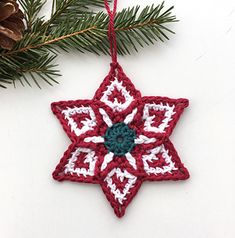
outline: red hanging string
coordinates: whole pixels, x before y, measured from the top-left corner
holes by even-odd
[[[117,62],[117,46],[115,30],[114,21],[116,13],[117,5],[117,0],[114,0],[113,10],[110,9],[108,2],[108,0],[104,0],[106,10],[107,10],[109,17],[108,37],[109,38],[110,46],[110,52],[112,59],[112,63],[116,64]]]

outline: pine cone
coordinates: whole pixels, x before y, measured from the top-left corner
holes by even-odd
[[[21,10],[19,10],[19,6],[16,1],[18,0],[0,0],[0,47],[5,48],[3,49],[11,50],[16,42],[22,39],[25,28],[23,21],[24,16]]]

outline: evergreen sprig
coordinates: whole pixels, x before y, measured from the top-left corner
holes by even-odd
[[[25,16],[27,29],[22,40],[16,44],[14,48],[9,51],[0,49],[0,87],[4,88],[9,84],[15,84],[16,80],[22,84],[31,86],[33,81],[40,88],[40,79],[51,85],[56,82],[55,77],[59,75],[58,69],[54,62],[54,60],[59,52],[64,51],[68,52],[75,49],[82,53],[89,52],[100,54],[109,54],[109,42],[107,36],[107,31],[109,19],[106,13],[102,12],[96,12],[97,8],[103,7],[103,0],[53,0],[52,5],[51,18],[48,20],[38,16],[45,2],[44,0],[20,0]],[[176,18],[172,13],[173,6],[165,10],[164,2],[158,5],[147,6],[141,11],[139,6],[124,9],[115,16],[115,28],[117,39],[118,49],[118,53],[122,55],[129,54],[134,50],[138,52],[138,46],[144,47],[146,45],[152,44],[156,41],[161,41],[168,40],[168,33],[175,33],[167,27],[167,23],[177,22]]]

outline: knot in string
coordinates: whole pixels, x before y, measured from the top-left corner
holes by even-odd
[[[116,65],[117,63],[117,46],[115,30],[114,21],[116,13],[117,5],[117,0],[114,0],[113,9],[112,11],[110,8],[108,2],[108,0],[104,0],[106,10],[107,10],[109,17],[108,35],[109,40],[110,44],[110,52],[112,60],[112,64]]]

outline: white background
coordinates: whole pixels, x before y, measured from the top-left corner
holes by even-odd
[[[177,0],[167,0],[166,6],[175,5],[174,12],[181,21],[171,26],[177,33],[169,42],[156,44],[143,49],[137,54],[118,58],[126,73],[141,91],[143,95],[158,95],[176,98],[183,97],[190,99],[190,107],[186,109],[171,138],[191,175],[189,180],[181,182],[164,182],[144,183],[138,194],[127,209],[126,214],[121,220],[116,218],[110,206],[98,185],[78,184],[67,182],[60,183],[52,179],[51,173],[70,142],[59,123],[50,110],[50,103],[59,100],[91,98],[99,85],[109,70],[109,57],[105,56],[99,57],[92,54],[62,54],[58,59],[63,77],[59,78],[60,85],[52,87],[44,85],[43,90],[35,88],[11,88],[0,91],[0,147],[0,238],[48,238],[77,237],[118,238],[122,237],[201,238],[235,238],[234,222],[235,218],[235,148],[235,0],[199,0],[195,1]],[[138,4],[143,6],[155,2],[152,0],[140,1],[142,0],[124,1],[119,0],[119,9]],[[49,4],[45,11],[49,13]]]

